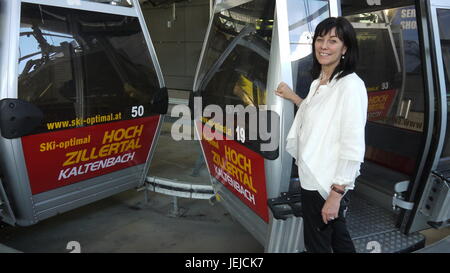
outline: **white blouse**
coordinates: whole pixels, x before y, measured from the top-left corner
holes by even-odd
[[[325,200],[329,196],[332,184],[345,185],[347,190],[353,189],[355,180],[359,173],[360,166],[364,158],[365,146],[364,131],[367,115],[367,95],[364,83],[356,74],[352,73],[338,80],[334,77],[328,84],[319,86],[320,81],[316,79],[311,85],[309,94],[300,105],[287,138],[286,150],[296,159],[302,189],[318,191]]]

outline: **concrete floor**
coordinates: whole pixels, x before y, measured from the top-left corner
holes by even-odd
[[[30,227],[20,227],[0,226],[0,252],[10,252],[12,249],[2,249],[1,244],[23,252],[39,253],[43,252],[64,253],[71,252],[67,248],[69,242],[73,241],[80,242],[81,252],[92,253],[144,252],[149,253],[179,253],[183,252],[194,253],[262,253],[264,249],[241,225],[232,218],[220,204],[213,206],[206,200],[196,200],[179,198],[177,204],[186,212],[179,218],[168,216],[173,208],[173,197],[149,192],[149,203],[144,204],[144,193],[130,190],[122,193],[46,220]],[[178,180],[186,183],[209,184],[209,178],[206,168],[202,168],[198,176],[194,177],[191,174],[200,151],[198,143],[194,141],[173,141],[170,136],[170,123],[165,123],[163,128],[150,170],[149,175]],[[427,239],[427,246],[450,234],[450,228],[439,230],[428,230],[423,232]]]
[[[48,219],[30,227],[12,227],[4,225],[0,227],[0,252],[2,252],[1,244],[22,252],[41,253],[39,252],[65,253],[71,251],[66,248],[69,242],[76,241],[80,243],[81,252],[95,253],[138,252],[156,253],[161,252],[171,253],[175,252],[238,253],[262,253],[264,249],[240,224],[234,221],[221,205],[211,205],[208,200],[199,200],[178,198],[177,203],[181,211],[185,211],[181,217],[174,218],[169,215],[173,209],[173,197],[151,192],[149,194],[149,203],[144,205],[144,193],[130,190],[125,192],[57,216]],[[148,175],[175,180],[180,182],[209,185],[209,177],[207,169],[204,164],[197,176],[191,175],[201,150],[197,141],[191,140],[174,141],[170,136],[171,123],[164,123],[159,140]],[[10,252],[11,249],[2,248],[4,252]]]
[[[175,218],[167,216],[172,207],[172,198],[154,193],[150,193],[150,203],[146,206],[142,206],[143,197],[142,193],[131,190],[126,192],[49,219],[30,227],[3,227],[0,231],[0,243],[23,252],[39,253],[44,252],[60,253],[71,252],[65,248],[70,241],[79,241],[82,253],[121,253],[125,252],[140,253],[157,253],[204,252],[208,253],[231,252],[263,252],[263,247],[239,224],[233,221],[226,211],[220,206],[211,206],[208,201],[202,200],[178,199],[178,205],[188,211],[181,217]]]

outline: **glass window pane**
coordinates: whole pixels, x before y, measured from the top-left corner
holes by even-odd
[[[318,0],[289,0],[287,3],[289,31],[291,51],[290,53],[292,65],[293,83],[293,89],[300,97],[305,98],[309,91],[310,86],[313,80],[310,71],[312,67],[312,42],[316,26],[323,20],[329,17],[329,7],[328,1]]]
[[[77,117],[76,110],[76,103],[77,99],[75,85],[75,77],[72,62],[72,52],[76,41],[65,22],[59,23],[57,19],[52,20],[51,15],[41,13],[40,6],[24,4],[22,7],[22,16],[20,28],[20,35],[18,89],[18,94],[19,98],[33,103],[39,107],[45,114],[45,121],[51,121],[72,120]],[[45,126],[44,124],[38,131],[45,131]],[[46,27],[39,27],[46,24]]]
[[[255,109],[266,104],[267,91],[266,86],[273,25],[274,2],[265,0],[255,0],[215,14],[198,77],[196,89],[203,99],[203,105],[219,105],[224,111],[227,105],[236,106],[241,105],[255,107]],[[278,151],[266,153],[260,150],[260,140],[246,139],[244,145],[268,158],[274,158],[278,157]],[[246,116],[246,123],[243,127],[247,130],[246,134],[248,137],[249,123],[248,116]],[[234,123],[233,134],[238,124]]]
[[[360,50],[360,59],[357,73],[363,78],[367,87],[369,99],[368,120],[371,121],[421,132],[423,131],[424,107],[422,72],[416,19],[414,5],[405,8],[389,9],[375,12],[360,14],[348,17],[354,24],[357,34]],[[376,59],[372,56],[384,56]]]
[[[369,11],[346,16],[352,23],[356,31],[360,49],[358,66],[356,73],[364,80],[368,94],[368,122],[366,128],[366,159],[407,174],[413,174],[415,170],[415,165],[419,152],[420,143],[423,136],[425,110],[424,89],[419,41],[415,5],[396,8],[389,8],[377,7],[381,10],[373,11],[374,7]],[[343,12],[347,11],[343,7]]]
[[[211,32],[204,58],[198,79],[198,83],[204,99],[213,104],[226,105],[265,105],[267,73],[268,67],[273,20],[273,13],[267,17],[266,4],[261,3],[266,1],[255,1],[224,11],[215,15]]]
[[[137,18],[40,5],[30,4],[22,4],[18,94],[20,98],[35,104],[44,112],[45,118],[43,125],[35,132],[41,132],[96,124],[111,121],[131,119],[131,107],[136,106],[144,106],[143,116],[153,115],[151,100],[160,90],[158,80]]]

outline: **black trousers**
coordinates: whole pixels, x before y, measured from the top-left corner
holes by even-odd
[[[305,246],[308,253],[356,253],[355,248],[348,231],[344,214],[347,208],[351,193],[349,190],[341,200],[339,212],[339,218],[328,222],[327,226],[323,221],[321,212],[325,202],[322,196],[316,191],[310,191],[302,189],[301,192],[303,218],[304,222],[304,234]]]

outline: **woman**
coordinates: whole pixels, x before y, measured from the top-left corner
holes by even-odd
[[[296,160],[302,190],[301,194],[303,211],[305,245],[308,252],[356,252],[347,228],[344,213],[349,195],[348,191],[353,189],[355,179],[359,174],[360,165],[363,161],[365,149],[364,130],[367,114],[367,95],[364,82],[354,73],[358,54],[358,49],[355,31],[350,23],[343,17],[325,19],[316,28],[313,40],[313,62],[312,75],[314,79],[307,97],[303,100],[298,96],[284,83],[280,83],[276,91],[277,95],[290,100],[299,107],[295,119],[288,136],[286,149]]]

